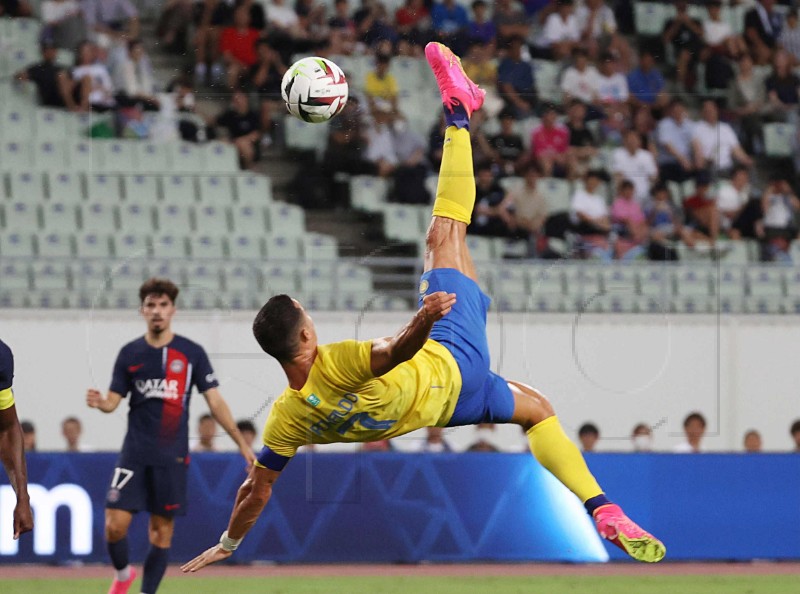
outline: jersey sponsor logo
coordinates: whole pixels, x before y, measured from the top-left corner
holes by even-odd
[[[184,364],[182,360],[178,359],[174,359],[170,364],[170,371],[177,374],[182,372],[184,368]]]
[[[135,385],[140,394],[146,398],[177,399],[182,397],[178,389],[178,380],[159,378],[152,378],[154,379],[136,380]]]
[[[337,404],[335,409],[324,419],[313,423],[310,427],[311,431],[318,435],[322,435],[326,431],[332,430],[342,435],[354,428],[356,424],[360,424],[364,429],[385,431],[389,429],[395,424],[396,420],[375,420],[366,412],[352,413],[354,405],[358,400],[358,395],[346,392]]]
[[[128,372],[133,373],[134,373],[143,367],[144,367],[144,364],[138,364],[136,365],[132,365],[128,367]]]
[[[315,395],[313,393],[306,398],[306,399],[312,406],[317,407],[321,402],[320,398]]]

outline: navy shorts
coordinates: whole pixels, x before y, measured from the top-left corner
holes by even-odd
[[[181,516],[186,514],[188,459],[187,461],[161,465],[146,465],[120,460],[115,468],[106,500],[106,508],[125,510],[133,513],[144,511],[165,517]]]
[[[453,414],[447,426],[469,425],[486,422],[503,423],[510,421],[514,408],[513,395],[505,380],[490,370],[490,357],[486,332],[487,310],[492,300],[482,292],[478,284],[456,269],[444,268],[427,271],[421,276],[419,302],[421,306],[424,295],[439,291],[443,291],[456,294],[456,303],[450,313],[434,324],[429,338],[437,341],[450,351],[457,363],[462,376],[462,388]]]

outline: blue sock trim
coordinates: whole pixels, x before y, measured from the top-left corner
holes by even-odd
[[[113,566],[117,571],[123,569],[129,565],[129,552],[128,539],[127,536],[116,542],[108,542],[107,547]]]
[[[167,568],[170,548],[161,548],[151,545],[148,554],[144,563],[141,588],[141,592],[149,594],[155,594]]]
[[[612,502],[603,494],[594,497],[587,500],[584,504],[587,511],[590,515],[593,515],[594,511],[601,506],[610,504]]]
[[[451,109],[443,106],[445,118],[447,125],[447,127],[452,126],[459,128],[469,129],[469,117],[464,107],[460,105],[456,105]]]

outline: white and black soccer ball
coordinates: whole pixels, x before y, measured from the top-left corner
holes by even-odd
[[[328,121],[343,109],[348,99],[348,84],[341,68],[331,61],[320,57],[307,57],[297,61],[286,71],[281,84],[281,91],[288,110],[294,116],[308,123],[320,123]]]

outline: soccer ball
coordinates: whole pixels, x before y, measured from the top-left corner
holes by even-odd
[[[343,109],[348,99],[348,84],[341,68],[331,61],[321,57],[307,57],[297,61],[289,68],[282,79],[281,88],[282,96],[290,114],[306,122],[313,123],[320,123],[328,121]]]

